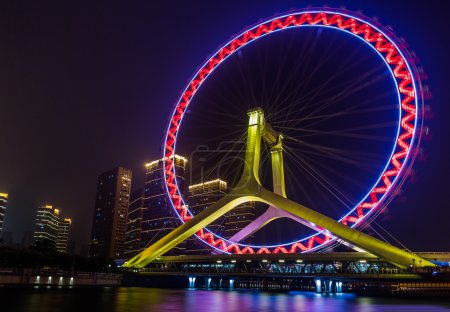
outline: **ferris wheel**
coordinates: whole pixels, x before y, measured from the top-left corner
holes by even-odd
[[[261,171],[270,164],[270,156],[277,144],[284,156],[283,182],[287,190],[277,190],[279,194],[320,210],[342,224],[354,228],[365,226],[387,205],[402,185],[413,163],[421,135],[423,118],[423,92],[420,80],[408,51],[392,32],[375,21],[349,11],[323,8],[302,10],[268,19],[243,31],[222,46],[206,60],[184,89],[172,113],[164,139],[164,181],[172,205],[183,224],[194,217],[182,188],[175,163],[175,155],[194,151],[199,144],[214,143],[214,153],[219,145],[227,144],[226,153],[216,153],[213,161],[216,165],[236,151],[230,162],[219,169],[209,170],[227,176],[240,175],[245,165],[236,165],[239,160],[245,161],[249,131],[245,128],[252,122],[250,118],[263,118],[261,125],[274,133],[272,141],[265,136],[261,149]],[[296,253],[322,250],[339,239],[326,229],[277,210],[268,203],[247,225],[245,230],[227,237],[206,227],[196,232],[196,236],[211,247],[225,253]],[[308,229],[300,236],[278,224],[277,234],[267,233],[262,237],[277,236],[272,242],[254,242],[247,238],[259,231],[264,232],[265,221],[284,217]],[[272,174],[260,175],[261,184],[270,183],[276,194],[275,170],[272,163]]]

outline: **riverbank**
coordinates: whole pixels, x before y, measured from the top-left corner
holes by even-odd
[[[95,272],[73,271],[67,271],[51,269],[0,269],[0,286],[5,287],[71,287],[107,286],[122,286],[122,275],[120,274]]]

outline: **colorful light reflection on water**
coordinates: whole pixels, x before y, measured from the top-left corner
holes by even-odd
[[[301,292],[277,293],[228,291],[180,290],[145,288],[131,288],[75,289],[6,289],[0,290],[0,298],[2,298],[2,311],[15,312],[46,312],[61,311],[70,312],[97,311],[120,312],[173,311],[206,312],[236,311],[240,312],[255,311],[300,311],[304,312],[317,311],[338,312],[405,311],[450,311],[450,301],[423,300],[402,298],[378,298],[362,297],[349,294],[329,295]]]

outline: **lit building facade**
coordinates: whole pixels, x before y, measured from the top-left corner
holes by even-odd
[[[227,183],[219,179],[214,180],[189,186],[188,207],[191,212],[196,215],[217,201],[227,193]],[[186,254],[194,255],[195,254],[210,254],[212,251],[211,247],[205,244],[194,236],[186,240]],[[219,235],[223,235],[225,230],[225,216],[221,216],[221,217],[206,227]]]
[[[90,257],[123,258],[127,211],[129,203],[132,174],[131,170],[122,167],[118,167],[100,175],[98,179],[96,196],[89,253]]]
[[[255,219],[255,202],[246,202],[236,207],[230,211],[225,215],[224,230],[224,237],[229,238],[233,236],[233,235],[237,233]],[[252,235],[246,239],[247,241],[252,239]]]
[[[60,219],[59,215],[60,211],[51,205],[46,205],[38,207],[37,212],[35,224],[35,228],[33,237],[34,245],[38,248],[45,251],[52,251],[56,250],[59,229]]]
[[[249,202],[240,205],[225,214],[206,227],[222,237],[229,238],[238,232],[251,222],[255,217],[255,202]],[[208,207],[216,202],[228,192],[228,187],[226,182],[219,179],[214,180],[189,186],[189,195],[188,200],[189,204],[188,209],[195,215],[206,209]],[[207,254],[213,252],[212,248],[202,242],[194,236],[186,241],[186,254]]]
[[[142,223],[144,210],[143,199],[143,190],[139,189],[131,194],[130,201],[128,209],[127,224],[124,247],[124,257],[128,259],[142,251],[143,249],[141,242]]]
[[[8,194],[4,193],[0,193],[0,238],[2,235],[4,219],[5,218],[7,202],[8,198]]]
[[[58,232],[56,244],[56,251],[63,253],[67,253],[68,251],[68,246],[70,231],[72,220],[69,218],[61,218],[59,221]]]
[[[170,200],[166,192],[163,170],[163,159],[159,159],[146,164],[146,175],[143,196],[142,227],[141,225],[140,251],[142,250],[166,235],[182,224],[171,205]],[[183,189],[187,159],[178,155],[173,156],[177,182],[181,189]],[[184,242],[179,245],[167,253],[167,255],[176,255],[185,253],[185,244]]]

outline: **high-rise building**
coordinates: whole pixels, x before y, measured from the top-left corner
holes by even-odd
[[[98,179],[95,206],[93,220],[89,255],[92,257],[98,257],[123,258],[124,243],[126,228],[126,220],[129,201],[132,175],[131,170],[120,167],[118,167],[100,175]]]
[[[211,230],[211,231],[225,238],[229,238],[238,232],[252,221],[255,217],[255,202],[249,202],[240,205],[234,208],[206,227]],[[189,186],[189,195],[188,200],[189,204],[188,209],[195,215],[206,209],[208,207],[216,202],[228,192],[228,187],[226,182],[219,179],[214,180]],[[186,254],[204,254],[211,253],[213,250],[194,236],[187,240],[186,247]]]
[[[225,215],[224,228],[224,237],[229,238],[233,236],[233,235],[237,233],[255,219],[255,211],[256,209],[255,202],[248,202],[241,204],[231,210]],[[246,239],[252,239],[252,236]]]
[[[227,183],[219,179],[214,180],[189,186],[188,207],[191,212],[196,215],[217,201],[227,193]],[[186,240],[186,254],[207,254],[212,252],[212,248],[202,242],[194,236]],[[225,216],[222,216],[206,227],[219,235],[223,235],[225,228]]]
[[[6,212],[6,208],[8,196],[8,194],[4,193],[0,193],[0,237],[1,237],[3,229],[3,225]]]
[[[34,237],[34,245],[38,248],[42,250],[47,251],[56,250],[56,246],[58,235],[60,219],[59,214],[59,209],[54,208],[52,205],[46,205],[38,207],[35,225]]]
[[[72,222],[70,218],[64,218],[60,216],[60,210],[50,205],[46,205],[38,207],[35,225],[35,229],[33,235],[34,246],[44,251],[57,251],[63,253],[67,253],[67,243],[69,238],[71,222]],[[26,231],[22,243],[23,247],[28,247],[29,244]]]
[[[56,244],[56,250],[59,252],[63,253],[67,253],[68,251],[68,245],[70,230],[71,225],[72,221],[70,218],[59,219],[58,230],[58,232]]]
[[[181,222],[172,207],[166,191],[163,168],[163,159],[159,159],[146,164],[146,173],[143,203],[144,208],[142,218],[142,226],[140,244],[140,248],[144,249],[166,235],[179,226]],[[184,181],[185,177],[186,159],[178,155],[174,155],[173,157],[177,181],[180,189],[183,190]],[[170,255],[185,254],[185,244],[184,242],[179,245],[166,254]]]
[[[125,238],[124,253],[124,257],[128,259],[139,253],[143,248],[141,241],[141,237],[143,214],[144,210],[143,199],[143,190],[139,189],[131,194],[130,201],[128,209],[127,224],[127,228]]]

